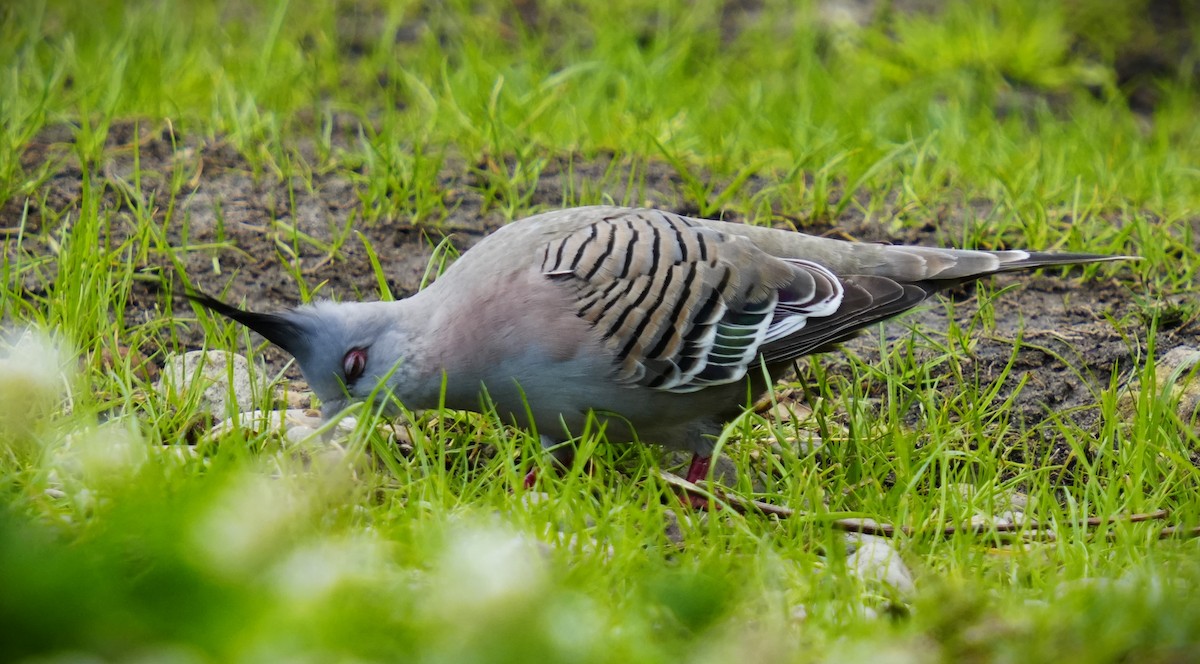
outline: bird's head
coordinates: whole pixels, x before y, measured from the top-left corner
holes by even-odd
[[[321,400],[323,417],[331,417],[352,402],[365,400],[381,386],[386,386],[379,396],[386,399],[397,379],[403,377],[403,340],[391,338],[399,332],[390,322],[385,303],[338,303],[325,301],[273,313],[261,313],[242,310],[200,293],[189,293],[188,297],[199,304],[246,326],[295,357],[309,385]]]

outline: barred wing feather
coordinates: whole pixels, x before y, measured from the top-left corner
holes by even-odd
[[[689,392],[742,379],[763,350],[800,334],[811,321],[836,314],[842,306],[843,287],[837,276],[822,266],[805,260],[776,258],[761,251],[744,237],[721,233],[684,217],[648,209],[605,216],[545,245],[540,268],[546,277],[574,291],[577,316],[589,322],[615,357],[614,379],[620,383],[677,392]]]

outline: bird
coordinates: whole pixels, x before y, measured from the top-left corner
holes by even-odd
[[[718,433],[803,356],[832,349],[868,326],[916,307],[940,290],[997,273],[1135,258],[1130,256],[1014,250],[988,251],[852,242],[782,229],[691,217],[651,208],[592,206],[549,211],[504,225],[468,250],[428,287],[400,301],[318,301],[270,313],[242,310],[193,289],[186,295],[198,304],[250,328],[295,357],[327,420],[374,394],[414,411],[443,407],[477,412],[490,406],[507,421],[532,431],[559,460],[570,459],[571,443],[590,423],[602,425],[607,441],[649,442],[693,453],[686,479],[696,483],[707,476]]]

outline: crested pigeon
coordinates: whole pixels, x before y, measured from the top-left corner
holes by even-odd
[[[551,211],[505,225],[462,255],[431,286],[405,299],[389,302],[317,302],[272,314],[241,310],[197,292],[188,295],[198,303],[243,324],[294,356],[328,418],[377,391],[413,410],[445,407],[479,411],[485,399],[506,419],[534,430],[548,449],[559,446],[581,432],[590,415],[602,423],[608,440],[653,442],[694,453],[687,479],[694,482],[706,476],[716,434],[745,407],[748,395],[760,396],[796,359],[852,337],[864,327],[915,307],[941,288],[1001,272],[1124,259],[1106,255],[946,249],[847,242],[783,230],[687,217],[659,210],[598,206]]]

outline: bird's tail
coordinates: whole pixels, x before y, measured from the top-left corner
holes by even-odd
[[[1140,259],[1136,256],[1041,252],[1020,250],[990,251],[849,242],[776,229],[724,222],[704,222],[719,230],[748,238],[761,250],[782,258],[799,258],[821,264],[839,275],[864,275],[885,277],[901,283],[929,282],[941,286],[1002,272],[1038,269],[1046,267]]]

